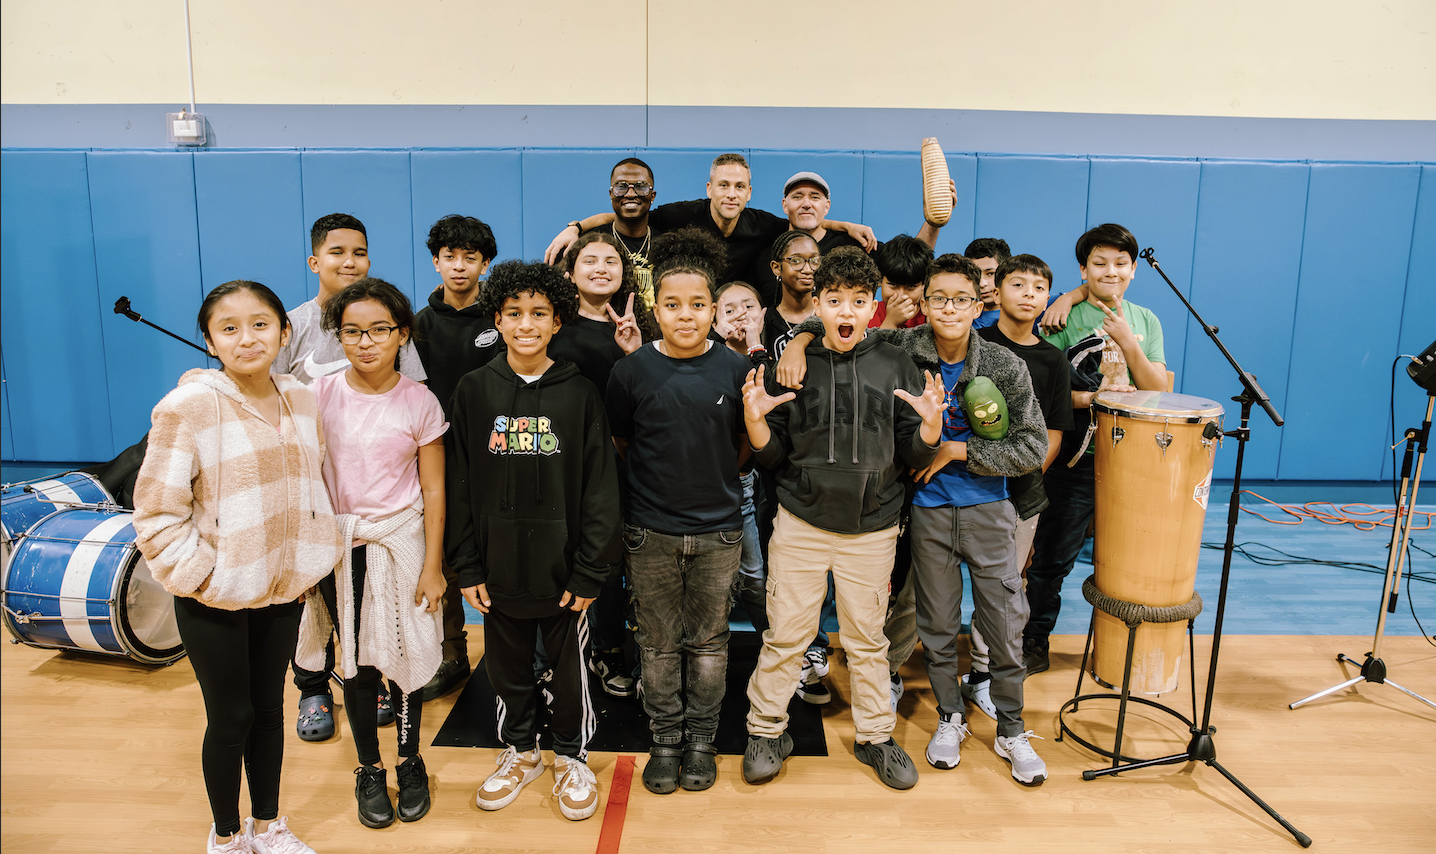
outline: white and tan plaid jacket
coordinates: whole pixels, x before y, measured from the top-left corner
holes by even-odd
[[[183,374],[178,386],[154,407],[148,449],[136,483],[134,524],[139,546],[155,579],[174,595],[193,598],[211,607],[233,611],[293,601],[334,569],[341,556],[339,531],[322,476],[323,441],[316,400],[309,389],[288,375],[273,376],[281,397],[282,425],[279,432],[250,405],[237,385],[220,370],[194,369]]]

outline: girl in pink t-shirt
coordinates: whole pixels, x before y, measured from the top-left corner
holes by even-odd
[[[343,372],[319,378],[311,386],[319,404],[328,453],[323,466],[324,479],[343,532],[353,547],[348,560],[320,586],[340,638],[339,651],[345,665],[358,672],[344,681],[345,709],[358,753],[356,796],[361,824],[385,828],[397,817],[388,793],[373,713],[381,672],[390,678],[398,728],[398,818],[406,822],[421,819],[430,808],[429,780],[419,749],[423,686],[438,668],[442,632],[438,611],[446,586],[440,569],[445,515],[443,434],[448,427],[438,400],[427,388],[398,372],[398,353],[410,337],[414,316],[408,299],[390,283],[367,277],[347,287],[324,305],[323,327],[337,335],[351,366]]]

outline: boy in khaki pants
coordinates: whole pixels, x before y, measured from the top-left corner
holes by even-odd
[[[889,700],[888,642],[883,632],[903,489],[898,480],[900,468],[924,469],[933,461],[942,430],[943,390],[936,378],[921,375],[910,359],[894,346],[864,339],[880,276],[874,263],[856,247],[830,251],[816,272],[813,289],[825,336],[809,345],[808,378],[801,392],[777,394],[765,386],[761,371],[750,373],[744,388],[744,421],[756,461],[775,473],[780,508],[769,550],[768,610],[771,625],[749,686],[748,743],[742,767],[748,783],[761,783],[775,776],[792,749],[787,710],[808,644],[813,638],[831,570],[850,671],[857,758],[875,769],[882,783],[899,790],[913,787],[918,773],[905,751],[890,738],[896,718]]]

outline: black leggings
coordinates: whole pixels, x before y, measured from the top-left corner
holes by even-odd
[[[253,816],[260,821],[277,819],[284,736],[283,706],[286,669],[296,647],[301,606],[299,602],[235,611],[215,609],[187,597],[174,599],[177,626],[202,691],[208,720],[202,749],[202,768],[217,835],[227,836],[240,830],[239,798],[241,762],[247,778]]]
[[[355,742],[359,763],[373,766],[381,761],[376,716],[378,692],[381,675],[373,666],[359,666],[355,677],[344,680],[343,696],[346,716]],[[395,706],[399,756],[405,758],[419,755],[420,730],[422,719],[422,687],[405,695],[396,683],[390,681],[390,693]],[[352,550],[353,598],[355,615],[354,636],[357,644],[367,565],[365,545]],[[335,577],[332,573],[319,583],[320,589],[333,617],[334,625],[339,626]]]

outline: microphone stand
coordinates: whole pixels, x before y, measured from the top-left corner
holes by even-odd
[[[1082,773],[1085,779],[1148,767],[1198,761],[1212,767],[1288,831],[1304,849],[1312,845],[1311,838],[1296,828],[1216,760],[1215,729],[1211,724],[1214,695],[1238,515],[1245,445],[1250,438],[1249,419],[1253,405],[1260,405],[1278,427],[1284,423],[1255,377],[1240,366],[1218,337],[1218,329],[1204,321],[1192,305],[1162,270],[1151,247],[1139,253],[1171,288],[1237,373],[1243,392],[1231,399],[1241,404],[1240,427],[1222,433],[1238,441],[1234,480],[1229,507],[1222,571],[1202,720],[1190,728],[1192,737],[1185,751],[1175,755]]]
[[[142,323],[198,350],[209,357],[209,352],[204,348],[143,318],[138,312],[132,310],[130,299],[125,296],[120,296],[114,306],[114,313],[123,315],[133,321]]]

